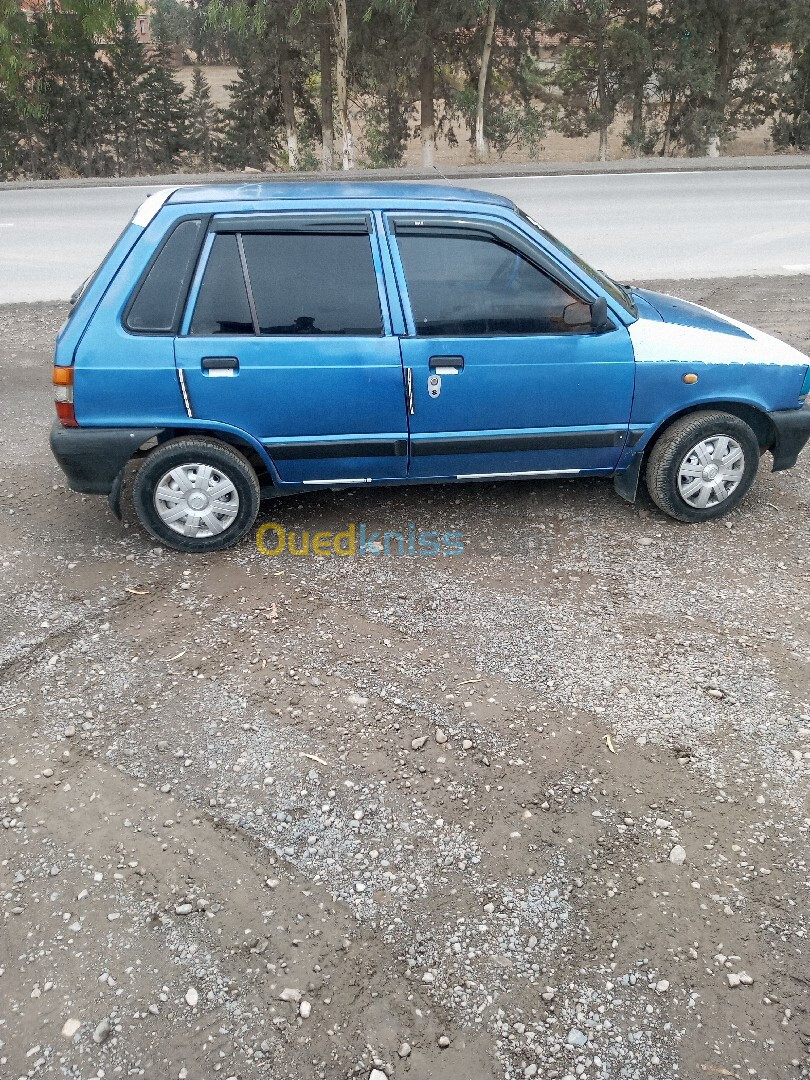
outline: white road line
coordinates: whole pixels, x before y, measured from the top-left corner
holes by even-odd
[[[0,228],[7,228],[14,227],[14,223],[0,223]]]
[[[806,263],[804,264],[783,264],[782,269],[792,272],[803,273],[810,272],[810,263]]]

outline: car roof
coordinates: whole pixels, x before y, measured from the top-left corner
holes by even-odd
[[[176,189],[168,199],[169,203],[247,202],[356,200],[366,202],[401,202],[424,201],[451,202],[473,202],[510,207],[514,205],[509,199],[487,192],[436,184],[393,182],[280,181],[245,184],[183,186]]]

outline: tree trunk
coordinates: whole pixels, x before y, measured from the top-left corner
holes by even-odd
[[[322,156],[322,166],[325,172],[334,168],[334,129],[333,106],[331,27],[328,11],[325,11],[321,19],[320,28],[320,54],[321,100]]]
[[[347,170],[354,168],[354,149],[348,98],[347,66],[349,33],[348,27],[347,4],[346,0],[336,0],[336,7],[332,8],[335,25],[335,32],[337,45],[336,54],[336,86],[339,114],[342,136],[342,169]]]
[[[719,157],[720,136],[728,102],[728,96],[733,66],[733,28],[734,12],[729,10],[727,17],[721,20],[718,27],[715,76],[713,92],[710,101],[710,109],[713,115],[714,124],[713,129],[707,133],[706,152],[707,157]]]
[[[490,0],[485,33],[478,83],[475,124],[475,158],[480,164],[488,159],[489,149],[484,130],[485,101],[494,36],[497,8],[497,0]]]
[[[675,93],[673,89],[670,93],[664,130],[662,150],[662,156],[670,156],[672,136],[672,131],[675,109]]]
[[[603,20],[599,19],[596,26],[596,44],[598,64],[597,73],[597,101],[599,117],[599,162],[607,161],[608,128],[609,123],[607,94],[607,84],[605,50],[604,31],[605,27]]]
[[[642,144],[644,139],[644,117],[645,91],[649,72],[646,66],[636,66],[634,84],[632,94],[632,113],[630,135],[630,143],[634,157],[640,157]],[[646,44],[649,40],[648,23],[648,0],[637,0],[634,4],[633,13],[637,21],[637,32],[639,36]]]
[[[279,78],[282,100],[282,105],[287,147],[289,168],[293,170],[297,169],[299,162],[299,149],[290,56],[288,44],[286,38],[286,28],[282,24],[282,18],[279,14],[279,36],[278,40],[279,60]]]
[[[422,164],[424,168],[433,168],[435,164],[435,115],[434,92],[435,80],[434,51],[429,24],[430,0],[417,0],[416,8],[422,40],[420,64],[420,120],[422,151]]]

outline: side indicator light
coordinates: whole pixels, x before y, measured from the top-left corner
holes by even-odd
[[[693,384],[697,382],[698,378],[697,374],[691,373],[687,373],[683,375],[683,382],[687,384]]]
[[[66,427],[79,427],[75,417],[73,392],[74,382],[74,370],[72,366],[58,366],[54,365],[53,374],[54,395],[57,417],[62,425]]]

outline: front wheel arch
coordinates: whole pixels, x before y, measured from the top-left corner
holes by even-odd
[[[634,503],[637,496],[637,490],[640,479],[645,473],[648,461],[656,443],[671,425],[687,415],[701,411],[716,411],[728,413],[737,417],[749,425],[756,435],[760,446],[761,453],[773,449],[776,442],[776,428],[765,410],[742,402],[718,400],[698,403],[677,411],[663,419],[645,443],[643,449],[634,455],[627,467],[614,475],[614,485],[618,494],[627,502]]]
[[[732,413],[707,409],[685,414],[666,427],[650,452],[645,471],[645,483],[650,496],[659,509],[676,520],[693,523],[714,520],[734,509],[748,494],[756,478],[761,450],[757,435],[748,423]]]

